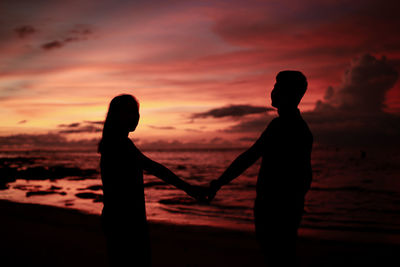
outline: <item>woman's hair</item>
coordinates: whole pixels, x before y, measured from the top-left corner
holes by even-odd
[[[126,112],[137,112],[137,116],[139,117],[139,103],[135,97],[131,95],[127,94],[122,94],[113,98],[110,103],[109,106],[102,133],[102,137],[99,143],[98,152],[102,153],[104,143],[108,140],[107,139],[113,136],[113,134],[124,127],[121,120],[122,114]]]

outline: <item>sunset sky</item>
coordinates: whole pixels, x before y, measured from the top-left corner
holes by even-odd
[[[285,69],[300,70],[308,77],[309,87],[300,107],[318,142],[332,143],[350,143],[355,140],[367,142],[372,138],[384,140],[398,139],[400,132],[400,83],[398,78],[400,66],[399,1],[341,0],[275,1],[137,1],[107,0],[85,1],[1,0],[0,6],[0,148],[28,145],[50,145],[68,140],[98,138],[109,101],[121,92],[135,95],[140,102],[141,120],[137,131],[130,136],[144,146],[161,147],[170,145],[186,147],[197,146],[247,146],[258,136],[276,112],[271,109],[269,96],[277,73]]]

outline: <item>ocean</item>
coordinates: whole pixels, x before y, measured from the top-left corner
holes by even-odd
[[[348,237],[361,236],[366,239],[379,236],[394,242],[400,242],[400,152],[393,149],[393,152],[374,150],[344,149],[315,146],[312,157],[313,179],[311,188],[306,197],[305,210],[300,232],[322,236],[334,235],[339,232]],[[60,150],[21,150],[17,151],[0,151],[0,198],[16,202],[33,203],[76,209],[89,213],[100,214],[102,207],[102,192],[99,171],[99,155],[94,151]],[[214,200],[209,204],[198,203],[181,191],[153,176],[145,174],[144,178],[147,216],[149,220],[177,224],[204,225],[249,231],[253,231],[253,210],[256,182],[260,161],[242,175],[221,189]],[[198,185],[207,185],[213,179],[217,178],[243,150],[237,149],[217,150],[178,150],[142,151],[148,157],[163,164],[187,182]]]

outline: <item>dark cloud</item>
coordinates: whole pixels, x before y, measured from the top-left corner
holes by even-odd
[[[64,44],[65,43],[79,41],[80,39],[76,37],[69,37],[63,40]]]
[[[77,24],[71,31],[70,29],[70,33],[75,36],[83,36],[91,35],[93,32],[93,31],[89,25],[81,24]]]
[[[304,114],[305,118],[309,121],[317,135],[319,135],[322,141],[339,140],[346,143],[368,143],[375,144],[396,142],[399,143],[398,138],[400,134],[400,116],[395,114],[384,113],[386,93],[394,86],[399,74],[385,58],[378,59],[370,55],[364,55],[352,62],[348,71],[346,71],[342,84],[337,88],[331,88],[327,90],[328,96],[324,100],[317,103],[315,110]]]
[[[22,120],[17,123],[19,124],[23,124],[27,122],[27,120]]]
[[[92,33],[92,31],[88,26],[84,25],[77,25],[67,33],[65,37],[60,38],[60,40],[56,40],[49,42],[45,43],[40,47],[45,50],[50,50],[60,48],[71,42],[75,42],[87,40]]]
[[[63,47],[64,45],[64,43],[56,40],[57,41],[53,41],[45,43],[41,46],[43,48],[41,49],[47,50],[51,50]]]
[[[257,139],[253,137],[245,137],[237,139],[238,141],[249,142],[255,142]]]
[[[260,132],[264,130],[273,117],[269,115],[262,115],[255,118],[250,119],[246,120],[243,120],[238,123],[223,130],[222,129],[223,132],[234,133],[243,133]]]
[[[102,131],[102,127],[100,127],[104,124],[102,122],[101,125],[99,121],[86,121],[82,122],[76,122],[68,124],[61,124],[57,126],[62,129],[58,131],[58,133],[63,134],[85,133],[97,133]]]
[[[59,124],[58,127],[69,128],[75,128],[80,126],[80,123],[72,123],[70,124]]]
[[[304,112],[304,117],[309,123],[317,140],[326,143],[353,144],[388,144],[392,142],[399,143],[398,137],[400,134],[400,115],[396,114],[389,114],[384,111],[386,94],[395,84],[398,79],[398,73],[391,63],[384,56],[380,59],[368,54],[359,57],[352,62],[348,70],[346,70],[341,85],[335,88],[330,86],[326,91],[324,99],[317,102],[314,110],[309,112]]]
[[[175,127],[171,126],[157,126],[149,125],[147,126],[153,129],[162,130],[172,130],[176,129]]]
[[[346,71],[341,85],[337,88],[329,87],[326,91],[324,99],[317,102],[315,112],[334,111],[340,111],[362,113],[381,113],[385,107],[385,96],[388,90],[393,87],[398,78],[398,73],[385,57],[378,59],[371,55],[365,54],[352,62],[350,68]]]
[[[91,29],[88,26],[84,25],[76,25],[75,28],[69,31],[69,36],[65,38],[64,39],[64,43],[80,41],[87,40],[90,34],[91,35],[93,33]]]
[[[84,133],[97,133],[102,131],[103,130],[99,128],[94,126],[84,126],[80,127],[71,129],[62,130],[58,131],[58,133],[65,134]]]
[[[15,28],[14,30],[20,38],[24,38],[35,33],[37,30],[33,27],[29,25],[25,25]]]
[[[86,120],[83,122],[89,124],[94,125],[104,125],[104,121],[88,121]]]
[[[196,113],[192,115],[192,118],[205,118],[210,117],[214,118],[233,117],[242,117],[251,114],[257,114],[262,113],[273,110],[273,109],[268,108],[264,107],[247,105],[230,105],[230,106],[212,109],[208,111],[201,113]]]
[[[400,144],[400,114],[389,114],[384,111],[386,94],[395,84],[398,78],[398,73],[389,61],[384,57],[380,59],[366,53],[352,61],[349,68],[345,71],[341,85],[334,87],[328,87],[325,93],[324,99],[317,101],[315,108],[311,111],[303,112],[303,117],[308,123],[314,135],[316,142],[341,145],[361,145]],[[273,118],[268,113],[255,118],[247,119],[243,119],[238,123],[230,127],[223,130],[224,132],[237,133],[261,133]]]

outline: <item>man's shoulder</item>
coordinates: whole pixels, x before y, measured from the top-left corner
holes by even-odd
[[[279,127],[280,121],[279,122],[279,117],[275,117],[277,118],[272,119],[268,125],[267,126],[262,133],[260,137],[260,139],[264,139],[273,134]]]
[[[272,119],[265,130],[265,131],[272,130],[278,127],[279,127],[279,126],[281,123],[281,119],[278,117],[276,117]]]

